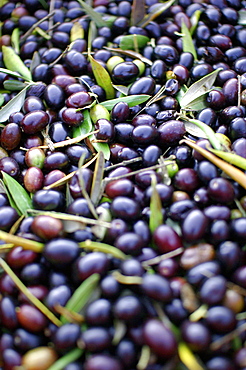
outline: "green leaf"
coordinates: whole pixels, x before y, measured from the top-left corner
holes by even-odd
[[[140,21],[142,21],[145,16],[145,0],[133,0],[131,15],[131,24],[132,26],[136,26]]]
[[[109,147],[110,146],[106,143],[97,143],[92,141],[97,139],[95,138],[94,134],[89,137],[89,138],[93,146],[97,152],[100,152],[100,150],[103,154],[105,159],[108,160],[110,159],[110,155],[111,155]]]
[[[196,137],[203,138],[207,138],[205,139],[209,138],[207,136],[202,129],[201,129],[196,125],[193,123],[189,121],[185,122],[185,127],[187,132],[192,135]]]
[[[12,197],[15,203],[21,214],[27,215],[27,210],[33,208],[31,199],[27,192],[26,191],[16,180],[6,173],[2,171],[3,180],[5,185]]]
[[[73,138],[79,137],[80,136],[85,135],[92,131],[93,129],[93,127],[89,112],[88,110],[84,110],[83,113],[84,119],[82,123],[78,126],[74,128],[73,129]]]
[[[3,187],[4,187],[5,191],[6,194],[9,201],[11,207],[15,209],[20,216],[21,216],[21,214],[12,197],[8,189],[5,185],[2,179],[1,178],[0,182]]]
[[[98,215],[99,215],[98,221],[98,225],[95,225],[91,227],[91,230],[94,235],[100,240],[103,240],[108,229],[103,223],[104,222],[111,222],[112,218],[110,210],[102,206],[98,206],[96,210]],[[100,201],[104,201],[102,197]],[[101,221],[101,225],[100,223]]]
[[[131,50],[123,50],[119,48],[103,47],[107,50],[112,51],[112,52],[121,54],[126,55],[134,59],[138,59],[147,64],[151,66],[153,63],[152,61],[147,58],[146,58],[139,53],[135,51]]]
[[[180,342],[178,348],[178,350],[179,356],[184,365],[190,370],[204,370],[204,367],[200,365],[195,356],[186,343],[182,342]]]
[[[140,22],[139,22],[138,26],[143,27],[143,28],[147,25],[152,21],[154,20],[170,7],[172,6],[175,1],[176,0],[171,0],[164,3],[158,5],[160,6],[154,8],[156,9],[152,12],[146,15],[142,21]]]
[[[32,80],[31,72],[29,70],[25,65],[21,59],[14,51],[12,48],[6,46],[2,46],[3,58],[4,63],[7,69],[8,69],[15,72],[19,72],[22,77],[28,81]]]
[[[33,55],[30,67],[30,70],[32,73],[34,69],[40,64],[41,64],[41,59],[39,54],[36,50]]]
[[[72,312],[79,313],[88,301],[96,288],[100,279],[100,275],[98,274],[94,274],[90,276],[80,284],[80,286],[76,289],[71,297],[68,301],[65,306],[66,309]],[[66,318],[62,315],[60,319],[63,324],[64,324],[68,322]]]
[[[201,16],[202,12],[201,10],[196,10],[192,15],[190,18],[191,24],[190,32],[191,36],[193,35],[196,29]]]
[[[156,177],[157,176],[153,175],[151,183],[152,191],[150,202],[150,212],[149,227],[152,234],[156,229],[159,226],[164,223],[163,222],[162,205],[161,201],[160,196],[156,188],[156,184],[157,182]]]
[[[0,94],[0,106],[2,106],[4,102],[4,95],[2,94]]]
[[[93,204],[97,205],[100,200],[101,196],[102,196],[101,191],[101,187],[104,174],[104,169],[105,161],[103,153],[99,151],[97,160],[95,166],[92,183],[90,197]]]
[[[66,366],[75,361],[79,359],[83,353],[83,350],[79,348],[74,348],[76,349],[72,349],[72,350],[61,357],[46,370],[63,370]]]
[[[96,25],[94,21],[91,21],[89,25],[88,36],[88,52],[92,51],[91,50],[92,45],[92,41],[97,37],[97,29]]]
[[[189,109],[185,109],[188,111],[188,110],[195,111],[199,111],[207,107],[208,107],[208,105],[206,99],[206,94],[212,90],[208,90],[207,93],[200,96],[192,101],[189,105]]]
[[[203,77],[202,78],[191,85],[181,99],[180,102],[181,109],[190,109],[190,106],[193,101],[198,98],[209,92],[213,85],[219,72],[222,70],[220,68],[215,70],[209,74]]]
[[[89,240],[82,242],[79,243],[80,247],[86,249],[86,250],[95,251],[95,250],[103,253],[112,255],[112,256],[121,260],[125,260],[127,257],[122,251],[117,248],[107,244],[99,242],[96,242]]]
[[[46,1],[44,0],[39,0],[40,3],[44,9],[48,9],[49,7]]]
[[[24,89],[27,85],[26,83],[16,80],[5,80],[3,84],[5,89],[7,90],[14,91],[20,91]]]
[[[237,13],[239,14],[238,24],[242,25],[246,25],[246,10],[241,10]]]
[[[5,105],[1,108],[0,113],[0,122],[4,122],[8,120],[9,116],[13,113],[20,111],[23,105],[25,98],[27,89],[28,89],[30,85],[28,86],[27,86],[21,91]]]
[[[183,36],[182,35],[182,40],[183,52],[190,52],[194,57],[195,62],[197,59],[197,55],[195,45],[189,30],[184,21],[182,20],[181,32]]]
[[[19,37],[19,28],[15,28],[12,33],[11,38],[11,42],[12,46],[17,54],[19,54],[20,51],[19,40],[20,42]]]
[[[204,132],[211,144],[215,149],[220,150],[221,148],[221,144],[215,133],[212,128],[203,122],[199,120],[195,119],[191,119],[186,117],[183,117],[181,118],[188,122],[195,125]]]
[[[97,12],[90,6],[83,1],[82,0],[78,0],[78,1],[86,13],[95,23],[97,27],[102,27],[107,26],[107,22],[104,20],[102,18],[101,14]]]
[[[237,154],[223,151],[210,148],[209,149],[210,151],[227,162],[231,164],[241,168],[244,170],[246,170],[246,159]]]
[[[142,35],[138,35],[134,34],[132,35],[128,35],[122,36],[122,38],[120,40],[120,45],[119,45],[122,50],[131,50],[140,49],[147,45],[147,43],[151,40],[147,37]]]
[[[17,73],[8,69],[4,68],[0,68],[0,72],[1,72],[5,73],[13,77],[20,78],[20,77],[19,73]]]
[[[73,26],[70,32],[70,42],[73,42],[77,40],[78,39],[83,39],[84,37],[84,30],[80,23],[79,22],[75,22],[73,25]]]
[[[150,97],[150,95],[146,95],[142,94],[144,95],[132,95],[124,97],[114,99],[99,103],[108,109],[110,111],[113,109],[114,105],[118,103],[119,102],[126,102],[130,108],[136,105],[141,104],[148,100]]]
[[[91,64],[93,73],[98,85],[102,87],[105,90],[107,99],[111,99],[114,98],[115,94],[114,87],[113,89],[111,78],[109,74],[103,66],[98,62],[90,55],[89,56],[89,60]]]

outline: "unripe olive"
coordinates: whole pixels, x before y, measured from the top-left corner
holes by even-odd
[[[51,348],[43,346],[44,347],[38,347],[28,351],[24,355],[22,359],[22,365],[24,366],[25,370],[46,370],[56,361],[58,357],[56,352]]]
[[[30,167],[37,167],[41,169],[43,168],[45,158],[45,154],[43,150],[42,149],[36,148],[35,147],[28,150],[25,155],[25,161],[27,166]]]
[[[109,72],[111,73],[114,67],[118,64],[124,62],[124,59],[122,57],[116,56],[111,56],[113,57],[109,58],[106,64],[106,66]]]
[[[136,66],[137,64],[137,66],[139,70],[139,76],[142,76],[145,71],[145,64],[139,59],[135,59],[137,60],[133,60],[133,62]]]

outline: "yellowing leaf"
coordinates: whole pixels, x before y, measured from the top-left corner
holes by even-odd
[[[179,342],[178,350],[179,356],[184,365],[190,370],[205,370],[205,368],[200,365],[195,356],[189,348],[185,343],[181,342],[180,344]]]
[[[84,37],[84,30],[82,26],[81,26],[79,22],[75,22],[71,30],[70,35],[70,42],[73,42],[78,39],[83,39]]]
[[[91,64],[93,73],[98,85],[102,87],[105,90],[107,99],[113,99],[115,95],[115,93],[114,89],[112,85],[111,79],[109,74],[103,66],[98,62],[90,55],[89,56],[89,60]]]
[[[152,188],[152,193],[150,201],[150,216],[149,223],[150,231],[153,233],[157,227],[161,225],[163,222],[162,205],[161,201],[160,196],[156,188],[156,178],[153,174],[151,186]]]
[[[21,59],[14,51],[12,48],[6,46],[2,46],[3,58],[4,64],[6,68],[12,70],[10,71],[19,72],[22,77],[28,81],[32,80],[31,72],[30,71],[25,65]]]
[[[184,21],[182,21],[181,33],[183,34],[182,39],[183,48],[183,52],[189,52],[194,55],[194,60],[197,60],[197,55],[193,40],[189,30]]]

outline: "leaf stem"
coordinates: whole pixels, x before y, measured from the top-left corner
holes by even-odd
[[[54,325],[58,326],[58,327],[62,325],[61,321],[38,299],[33,295],[30,291],[21,281],[8,265],[3,259],[0,259],[0,264],[1,266],[4,270],[11,278],[21,292],[28,298],[31,303],[35,305],[35,307],[39,309]]]
[[[0,230],[0,239],[5,241],[5,242],[9,244],[13,244],[15,246],[20,246],[24,249],[31,250],[38,253],[43,251],[44,244],[39,242],[27,239],[14,235],[8,233],[4,231]]]
[[[25,34],[21,36],[21,41],[25,41],[28,36],[30,36],[35,29],[37,27],[43,22],[54,16],[55,12],[56,11],[54,11],[50,13],[41,19],[37,21],[37,22],[33,24]]]
[[[62,370],[68,365],[72,362],[76,361],[83,353],[83,350],[78,348],[77,348],[75,349],[74,349],[69,352],[62,357],[57,360],[57,361],[48,368],[48,370]]]

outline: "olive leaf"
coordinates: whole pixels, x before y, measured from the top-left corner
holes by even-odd
[[[201,138],[206,138],[206,139],[208,138],[206,134],[205,134],[203,130],[193,123],[189,121],[185,122],[185,127],[187,132],[193,136]]]
[[[73,362],[79,359],[83,353],[84,351],[84,350],[79,348],[75,348],[68,352],[64,355],[61,357],[48,368],[48,370],[63,370],[68,365]]]
[[[104,47],[104,49],[111,51],[115,53],[117,52],[117,53],[121,54],[126,55],[134,59],[138,59],[147,64],[151,66],[153,63],[152,61],[147,58],[143,56],[139,53],[135,51],[131,50],[123,50],[119,48]]]
[[[100,224],[101,221],[106,222],[110,222],[111,220],[112,219],[110,210],[102,206],[98,206],[96,210],[98,215],[99,215],[98,221],[98,225],[95,225],[91,227],[91,230],[94,235],[100,240],[102,240],[105,236],[106,233],[108,229],[103,223]],[[101,199],[102,201],[102,198]]]
[[[142,48],[147,45],[147,43],[151,40],[146,36],[134,34],[132,35],[126,35],[121,37],[119,47],[123,50],[137,50]]]
[[[38,0],[44,9],[48,9],[49,7],[46,1],[44,0]]]
[[[8,120],[9,116],[13,113],[20,111],[23,105],[25,98],[27,89],[31,86],[29,85],[22,90],[13,98],[5,105],[0,109],[0,122],[4,122]]]
[[[246,159],[237,154],[223,151],[210,148],[208,148],[210,151],[227,162],[231,164],[241,168],[244,170],[246,170]]]
[[[14,50],[18,55],[20,51],[19,38],[19,28],[14,28],[14,29],[11,36],[11,43]]]
[[[182,22],[181,30],[182,36],[182,42],[183,52],[190,52],[194,57],[195,62],[197,59],[197,55],[195,46],[190,32],[183,19]]]
[[[191,119],[186,117],[187,116],[181,116],[182,118],[183,119],[191,124],[193,124],[203,131],[207,137],[211,144],[215,149],[219,150],[221,149],[221,145],[220,141],[211,127],[207,125],[203,122],[199,120],[195,119]]]
[[[80,284],[80,286],[76,289],[71,297],[66,304],[65,307],[68,310],[77,313],[79,313],[88,301],[96,288],[100,279],[100,275],[95,273],[90,276]],[[66,317],[65,316],[61,316],[60,321],[64,324],[68,321]]]
[[[43,313],[49,320],[57,326],[61,326],[61,321],[35,296],[30,292],[30,291],[22,282],[14,272],[9,266],[3,259],[0,259],[0,264],[1,266],[4,270],[10,277],[18,288],[28,299],[33,305],[37,307],[37,309]]]
[[[241,10],[237,13],[239,14],[238,24],[242,25],[246,25],[246,10]]]
[[[133,0],[131,15],[131,24],[132,26],[136,26],[145,16],[145,0]]]
[[[4,102],[4,95],[2,94],[0,94],[0,106],[2,106]]]
[[[91,50],[92,45],[92,41],[97,37],[97,30],[96,25],[94,21],[91,21],[89,25],[88,36],[88,43],[87,41],[88,47],[88,52],[92,51]]]
[[[84,30],[82,26],[81,26],[79,22],[75,22],[73,25],[73,26],[70,32],[70,42],[73,42],[77,40],[78,39],[83,39],[84,37]]]
[[[159,16],[170,7],[172,6],[175,1],[176,0],[171,0],[164,3],[160,4],[159,5],[155,7],[154,11],[146,15],[138,24],[138,26],[143,27],[143,28]]]
[[[91,189],[90,197],[93,204],[97,205],[100,200],[101,196],[102,196],[101,187],[104,174],[104,169],[105,161],[103,153],[100,150],[95,166],[94,172]]]
[[[201,16],[202,12],[201,10],[196,10],[192,15],[190,18],[191,24],[190,32],[191,36],[193,35],[196,29]]]
[[[111,78],[109,74],[103,66],[98,62],[90,55],[89,56],[89,60],[91,64],[93,73],[98,85],[102,87],[105,90],[107,99],[111,99],[114,98],[115,94],[114,87],[113,89]]]
[[[114,105],[120,102],[124,102],[128,104],[129,107],[132,107],[136,105],[141,104],[148,100],[150,97],[150,95],[146,95],[145,94],[141,95],[134,95],[118,98],[102,102],[100,104],[107,108],[110,112],[113,109]]]
[[[180,102],[181,109],[192,109],[192,103],[197,99],[206,94],[212,87],[215,81],[218,74],[221,70],[221,68],[218,68],[209,74],[203,77],[199,80],[193,83],[188,89],[181,99]]]
[[[21,76],[27,80],[28,81],[32,81],[31,71],[27,68],[21,59],[14,51],[12,48],[6,46],[2,46],[3,60],[6,67],[8,69],[15,72],[19,72]]]
[[[155,174],[154,176],[153,174],[151,183],[152,191],[150,202],[150,211],[149,226],[151,233],[153,233],[157,227],[161,225],[163,222],[162,205],[161,201],[160,196],[156,188],[156,184],[157,182]]]
[[[95,138],[94,134],[89,137],[89,138],[93,146],[97,152],[103,152],[104,158],[107,160],[109,160],[111,155],[109,145],[106,143],[95,142],[96,138]]]
[[[127,96],[128,94],[128,92],[129,88],[123,85],[117,85],[113,84],[113,86],[115,89],[115,90],[119,91],[122,95]]]
[[[230,177],[239,184],[245,189],[246,189],[246,175],[240,170],[232,165],[221,159],[216,156],[209,151],[205,149],[204,149],[197,145],[191,140],[187,139],[183,139],[180,143],[184,143],[186,144],[195,150],[208,160],[211,162],[223,171]]]
[[[78,0],[78,1],[86,13],[95,23],[97,27],[103,27],[108,25],[106,21],[104,20],[103,19],[100,13],[97,12],[90,6],[83,1],[82,0]]]
[[[7,90],[14,91],[20,91],[27,86],[27,84],[23,82],[16,80],[5,80],[3,84],[5,89]]]
[[[31,199],[27,192],[26,191],[17,181],[5,172],[2,171],[3,180],[5,185],[8,190],[18,209],[21,215],[22,214],[27,215],[27,210],[33,208]]]
[[[32,60],[30,66],[30,68],[31,74],[35,68],[41,63],[41,59],[39,54],[36,50],[33,55]]]
[[[205,367],[201,366],[196,357],[187,345],[186,343],[182,342],[180,342],[178,346],[178,351],[180,359],[182,362],[187,368],[187,369],[192,370],[196,369],[197,370],[204,370]]]
[[[76,127],[73,128],[73,138],[75,138],[80,136],[85,135],[92,131],[93,129],[93,127],[89,112],[88,110],[84,110],[83,113],[84,119],[80,125]]]
[[[2,72],[9,75],[13,77],[15,77],[19,79],[21,77],[20,74],[5,68],[0,68],[0,72]]]
[[[121,260],[125,260],[127,257],[122,251],[115,247],[104,243],[91,241],[92,240],[87,240],[83,242],[81,242],[79,243],[80,247],[85,249],[88,250],[94,251],[95,250],[103,253],[112,255],[112,256]]]

